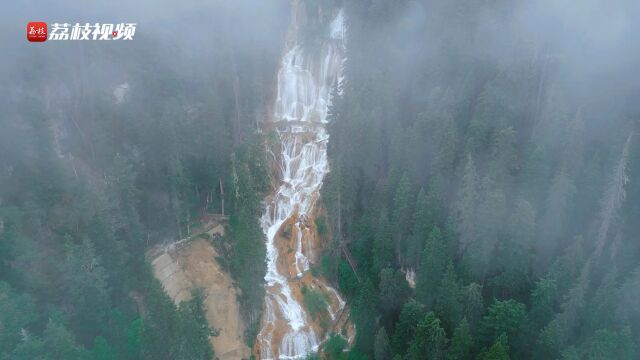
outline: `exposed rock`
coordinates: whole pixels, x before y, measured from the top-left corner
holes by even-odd
[[[248,359],[250,355],[250,350],[246,345],[243,338],[245,327],[240,314],[239,305],[237,301],[237,291],[230,276],[220,265],[216,260],[218,254],[210,242],[200,237],[190,238],[151,251],[151,262],[155,276],[160,280],[166,292],[173,300],[177,304],[190,298],[192,288],[202,288],[206,297],[204,302],[207,319],[211,327],[219,330],[219,335],[210,339],[215,351],[216,356],[221,360],[229,360]],[[221,223],[210,228],[206,233],[211,236],[224,235],[224,227]]]

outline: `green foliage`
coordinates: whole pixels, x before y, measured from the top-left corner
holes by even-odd
[[[416,285],[416,297],[423,303],[429,307],[431,307],[438,289],[442,277],[445,271],[447,262],[445,245],[442,233],[438,227],[434,227],[431,231],[423,252],[422,259],[418,273],[418,277]]]
[[[141,359],[213,359],[213,352],[208,337],[216,334],[207,324],[203,307],[204,296],[200,290],[194,291],[190,300],[181,303],[178,309],[163,291],[160,284],[155,281],[148,290],[147,296],[149,300],[146,304],[146,310],[150,316],[142,323],[142,329],[138,331],[138,325],[134,322],[131,327],[128,342],[131,348],[135,348],[138,336],[135,332],[140,331]]]
[[[418,194],[416,202],[413,223],[412,235],[407,240],[407,246],[406,255],[408,264],[413,267],[417,267],[420,263],[421,255],[429,233],[431,228],[434,224],[434,216],[432,206],[423,188],[421,188]]]
[[[393,352],[401,355],[405,354],[410,342],[413,338],[419,322],[424,316],[424,312],[421,306],[415,302],[408,302],[404,304],[397,322],[395,331],[392,337],[392,344]]]
[[[346,358],[342,352],[348,347],[347,341],[339,334],[334,334],[330,335],[324,346],[324,350],[325,354],[329,360],[337,360]]]
[[[631,337],[631,332],[629,328],[626,328],[620,331],[614,331],[603,329],[596,331],[591,340],[587,355],[588,360],[597,360],[614,359],[629,360],[637,358],[638,354],[637,346]]]
[[[440,321],[433,312],[429,312],[417,325],[415,333],[409,346],[407,358],[410,360],[431,359],[437,360],[441,359],[445,359],[445,352],[448,341],[445,330],[440,326]]]
[[[475,328],[478,324],[480,320],[481,316],[484,311],[484,303],[482,293],[482,286],[476,283],[472,283],[464,288],[463,293],[466,318],[468,319],[470,324],[472,328]]]
[[[140,348],[142,359],[168,359],[177,358],[178,354],[177,343],[177,339],[173,337],[179,332],[179,319],[176,307],[168,296],[163,291],[160,283],[153,281],[149,286],[146,293],[146,297],[145,306],[148,317],[142,323],[143,325],[140,331]]]
[[[468,154],[463,176],[458,203],[457,204],[459,216],[459,226],[461,253],[465,252],[470,245],[475,241],[477,228],[477,216],[476,212],[479,197],[478,190],[478,174],[471,154]]]
[[[640,166],[637,117],[636,91],[613,82],[637,72],[633,53],[623,69],[613,62],[604,67],[591,56],[575,57],[575,47],[544,35],[565,26],[563,16],[548,16],[543,29],[514,20],[519,2],[427,1],[345,1],[348,34],[347,59],[343,65],[345,81],[334,85],[330,112],[328,154],[331,170],[323,185],[322,201],[329,214],[315,219],[320,236],[332,235],[332,244],[321,263],[321,272],[346,295],[357,330],[355,349],[335,355],[342,359],[435,358],[458,359],[637,359],[640,316],[640,243],[635,241],[640,229]],[[265,151],[277,147],[277,133],[256,134],[256,119],[262,119],[281,57],[286,20],[254,2],[238,0],[239,6],[211,5],[212,19],[203,33],[214,51],[174,51],[183,46],[170,39],[160,47],[145,39],[136,50],[94,47],[81,50],[52,49],[55,71],[40,57],[20,54],[7,70],[0,96],[0,337],[0,359],[189,359],[213,357],[208,339],[212,332],[204,321],[201,293],[177,308],[149,271],[144,251],[167,238],[184,238],[206,212],[230,214],[229,268],[242,294],[240,299],[250,344],[257,333],[264,294],[264,237],[258,221],[270,179]],[[306,23],[299,37],[308,52],[317,52],[339,1],[307,0],[304,5]],[[123,101],[114,102],[111,89],[124,78],[132,89]],[[311,293],[303,304],[319,313],[326,304]],[[416,292],[409,290],[403,274],[416,270]],[[586,53],[611,53],[589,44],[608,44],[611,38],[588,43]],[[343,257],[342,246],[349,250],[358,276]],[[238,34],[230,28],[262,29]],[[598,20],[587,8],[585,18]]]
[[[401,271],[388,268],[384,268],[379,275],[379,287],[378,303],[382,313],[388,316],[397,314],[402,307],[409,293],[409,287],[404,275]]]
[[[517,329],[525,318],[525,306],[513,300],[510,299],[505,301],[494,300],[493,304],[488,308],[487,313],[482,320],[482,327],[494,338],[503,333],[510,333]]]
[[[247,328],[253,330],[246,335],[249,340],[255,338],[257,328],[258,314],[261,308],[264,296],[264,288],[260,285],[263,281],[266,268],[265,260],[266,254],[264,235],[258,221],[261,211],[262,192],[266,187],[268,178],[266,174],[264,150],[258,138],[254,138],[253,142],[249,143],[236,154],[232,166],[236,179],[234,184],[235,200],[235,210],[230,219],[231,231],[234,241],[231,262],[231,272],[241,290],[241,296],[240,301],[244,311]]]
[[[508,352],[509,348],[507,342],[507,338],[505,334],[503,334],[498,337],[496,341],[490,348],[483,351],[480,355],[480,359],[485,360],[509,360],[510,358]]]
[[[325,217],[321,216],[317,216],[314,221],[317,229],[318,235],[323,236],[327,235],[328,231],[328,228]]]
[[[341,261],[338,266],[338,279],[339,287],[342,293],[348,296],[354,296],[358,288],[358,282],[357,278],[349,264],[345,261]]]
[[[413,205],[415,204],[413,191],[408,175],[404,173],[397,186],[393,200],[393,210],[391,218],[393,226],[393,236],[399,240],[402,253],[406,252],[406,243],[412,223],[414,210]]]
[[[0,324],[0,359],[73,359],[85,356],[92,359],[172,359],[209,357],[204,345],[209,340],[197,331],[195,307],[177,309],[154,281],[144,252],[161,241],[183,239],[197,225],[201,214],[222,212],[222,200],[235,225],[231,235],[238,235],[239,256],[233,264],[249,274],[233,274],[243,292],[243,314],[257,321],[263,298],[264,244],[258,218],[261,214],[262,193],[270,186],[261,136],[254,136],[257,118],[261,118],[266,90],[272,87],[271,77],[277,70],[286,23],[280,10],[270,9],[270,20],[262,29],[258,47],[253,36],[213,36],[207,40],[220,50],[193,57],[175,50],[177,42],[170,40],[162,46],[142,38],[136,50],[121,48],[113,52],[98,48],[52,51],[56,65],[18,54],[17,62],[9,68],[11,86],[1,91],[0,142]],[[221,3],[207,8],[217,20],[209,23],[208,34],[226,34],[228,25],[259,23]],[[235,199],[232,153],[240,166],[240,199]],[[114,89],[129,88],[123,99],[114,98]],[[23,89],[20,96],[10,95],[8,88]],[[199,11],[198,7],[185,10],[188,18]],[[81,83],[74,80],[79,68],[84,74]],[[40,70],[27,76],[24,70],[36,67]],[[56,319],[49,326],[46,319]]]
[[[554,357],[558,355],[563,343],[561,339],[561,331],[559,322],[556,319],[550,322],[540,331],[537,342],[537,345],[534,352],[535,355],[541,357]]]
[[[461,302],[462,290],[458,280],[452,263],[450,262],[442,280],[435,301],[434,311],[443,321],[443,326],[451,332],[456,325],[463,318],[463,305]]]
[[[325,312],[327,307],[327,301],[322,293],[318,290],[310,289],[305,286],[303,286],[301,290],[303,295],[303,301],[304,305],[307,310],[314,318],[318,317],[321,313]]]
[[[390,342],[386,331],[384,327],[381,327],[376,334],[375,338],[374,347],[374,360],[391,360],[391,355],[392,357]]]
[[[64,281],[65,293],[71,304],[71,314],[72,323],[82,337],[91,336],[96,329],[96,324],[103,323],[106,312],[110,305],[109,292],[107,286],[107,275],[105,270],[101,265],[101,259],[97,256],[92,242],[85,238],[81,244],[76,245],[69,242],[66,245],[66,258],[62,266],[62,274]]]
[[[530,312],[530,318],[531,326],[536,330],[540,329],[551,320],[554,314],[554,306],[557,295],[557,287],[555,279],[548,277],[539,279],[531,294],[532,304],[532,308]]]
[[[139,318],[132,321],[127,331],[126,336],[126,343],[125,350],[126,358],[133,359],[140,357],[141,341],[141,334],[143,327],[143,320]]]
[[[370,353],[373,349],[374,345],[375,327],[375,319],[370,315],[376,311],[376,302],[375,289],[371,281],[367,279],[367,282],[360,287],[353,303],[351,310],[351,315],[357,329],[359,329],[356,334],[356,348],[366,354]]]
[[[519,303],[511,299],[503,301],[495,300],[487,310],[486,315],[482,318],[480,326],[480,332],[486,341],[497,339],[504,334],[513,341],[522,335],[522,328],[527,320],[527,317],[524,304]]]
[[[98,360],[113,360],[117,359],[117,356],[115,350],[109,346],[105,338],[99,336],[94,339],[94,347],[91,353],[91,358]]]
[[[451,340],[451,344],[447,354],[447,360],[466,360],[471,359],[471,353],[473,342],[471,331],[469,324],[464,317],[455,329]]]
[[[563,46],[548,50],[542,38],[512,28],[514,4],[478,4],[467,1],[397,2],[349,2],[348,57],[344,68],[346,80],[331,107],[329,158],[333,169],[323,189],[335,235],[352,253],[361,281],[357,282],[346,264],[338,266],[337,279],[341,290],[355,302],[371,282],[378,294],[377,311],[369,315],[389,332],[394,356],[406,359],[407,339],[412,339],[419,320],[408,321],[407,307],[413,298],[437,315],[445,332],[453,334],[447,356],[454,358],[570,358],[586,358],[586,345],[600,328],[620,329],[639,322],[637,267],[640,246],[634,239],[640,229],[634,220],[640,214],[639,187],[633,182],[640,163],[634,153],[640,146],[628,137],[638,127],[614,105],[616,96],[597,91],[592,97],[575,96],[579,84],[563,74],[574,66],[564,57],[572,52]],[[395,304],[392,270],[416,271],[415,293]],[[482,38],[505,40],[488,52],[475,50]],[[425,14],[428,21],[405,22],[402,13]],[[424,33],[437,34],[426,43],[417,41]],[[601,122],[599,112],[608,114],[609,122]],[[634,338],[638,338],[638,326],[630,326]],[[402,65],[389,72],[389,64]]]
[[[48,360],[64,359],[77,360],[87,360],[91,358],[89,353],[79,345],[76,342],[72,334],[62,325],[49,321],[46,326],[41,337],[30,335],[22,342],[17,346],[11,355],[10,359],[21,360],[39,359]]]
[[[180,358],[187,359],[213,359],[213,350],[209,341],[210,336],[216,335],[216,331],[210,328],[205,315],[204,304],[205,297],[201,289],[192,290],[192,298],[189,300],[180,304],[178,313],[180,317],[180,332],[182,340],[179,346],[181,351]]]
[[[11,269],[10,264],[11,259],[15,256],[15,250],[17,238],[17,227],[15,223],[17,209],[4,209],[0,208],[0,276],[0,280],[5,280],[10,274]]]
[[[392,227],[387,216],[386,211],[382,210],[380,214],[377,226],[377,231],[374,240],[372,252],[372,257],[373,263],[372,270],[372,274],[377,274],[384,268],[392,265],[394,256],[393,237]]]
[[[348,353],[347,360],[369,360],[370,358],[366,355],[357,349],[353,349]]]
[[[32,298],[26,294],[17,294],[13,288],[8,284],[4,282],[0,282],[0,322],[2,331],[0,333],[0,356],[4,352],[14,348],[21,341],[21,331],[26,330],[37,318],[35,306]]]

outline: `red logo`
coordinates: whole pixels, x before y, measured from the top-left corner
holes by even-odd
[[[27,37],[28,41],[33,42],[43,42],[47,40],[48,33],[47,30],[47,24],[44,22],[29,22],[27,25]]]

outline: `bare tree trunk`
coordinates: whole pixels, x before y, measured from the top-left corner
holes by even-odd
[[[225,215],[224,200],[224,190],[222,180],[223,179],[219,178],[220,193],[221,199],[221,213],[223,217]]]
[[[360,279],[356,270],[357,270],[357,266],[350,253],[350,252],[346,246],[341,246],[344,255],[353,272],[356,277],[357,280],[360,284]]]
[[[233,127],[233,144],[234,148],[239,142],[240,136],[239,132],[240,120],[240,112],[239,89],[239,78],[233,49],[230,49],[231,65],[232,70],[234,99],[235,101],[235,106],[236,118]]]
[[[536,99],[534,111],[534,119],[533,124],[537,124],[539,120],[540,109],[542,100],[541,100],[543,93],[546,75],[546,70],[548,62],[549,56],[545,50],[543,54],[542,66],[539,77],[538,84]]]
[[[626,172],[630,145],[631,143],[632,135],[629,135],[623,147],[622,153],[615,167],[609,183],[601,202],[601,210],[600,214],[601,220],[601,224],[599,228],[596,246],[596,256],[600,256],[606,244],[607,235],[610,227],[615,218],[620,207],[626,195],[625,186],[629,180]]]
[[[339,189],[338,194],[338,230],[338,236],[341,242],[342,242],[342,215],[341,196],[341,192]]]

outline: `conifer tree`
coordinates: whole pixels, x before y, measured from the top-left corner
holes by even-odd
[[[376,334],[374,348],[374,360],[391,360],[391,349],[389,339],[386,332],[385,328],[381,327]]]
[[[440,280],[446,269],[447,260],[446,257],[446,249],[440,229],[437,226],[432,229],[424,248],[420,267],[417,274],[416,287],[416,298],[429,308],[433,305],[433,301],[438,293],[438,289],[440,284]]]
[[[464,317],[455,329],[451,340],[451,344],[448,350],[447,356],[447,360],[467,360],[471,359],[471,348],[473,344],[473,341],[469,324]]]

